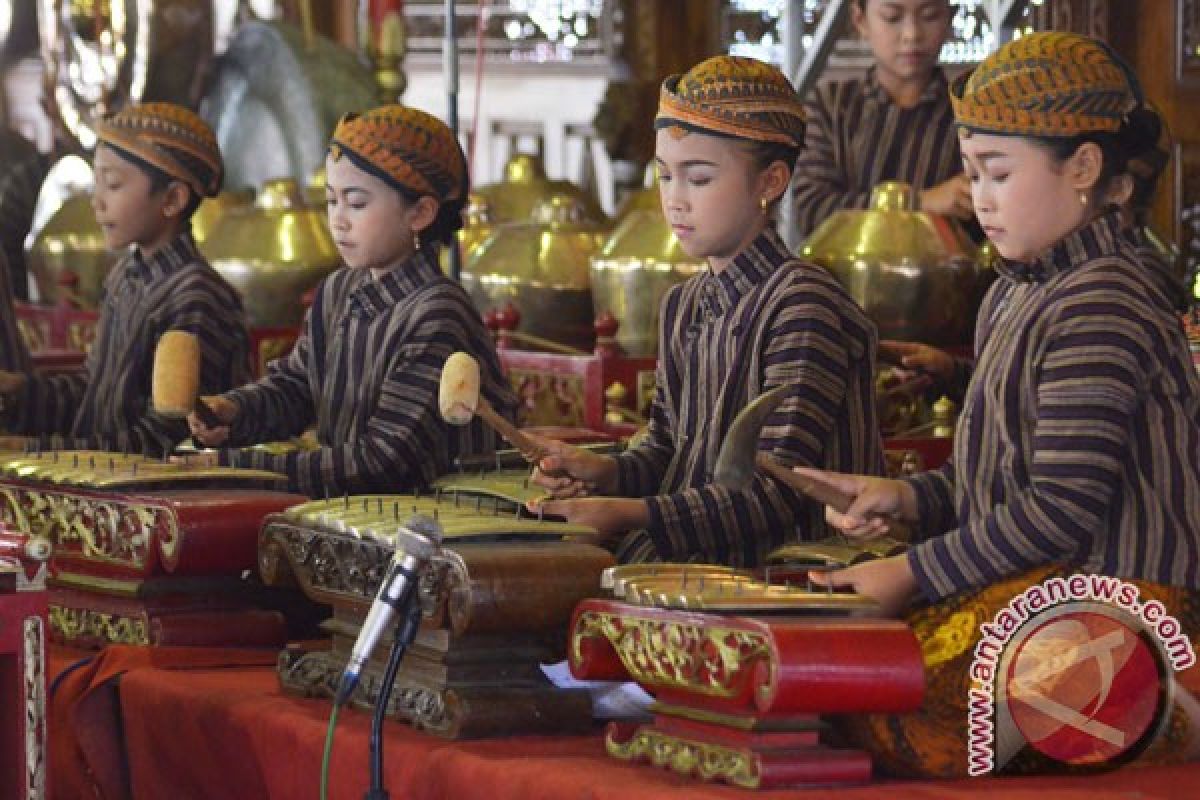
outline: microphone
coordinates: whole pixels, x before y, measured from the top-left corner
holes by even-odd
[[[419,570],[440,548],[442,530],[438,522],[426,516],[416,515],[396,532],[394,556],[383,577],[372,605],[363,623],[340,681],[334,700],[335,705],[341,706],[349,699],[359,682],[361,672],[379,641],[392,626],[396,619],[415,599]]]

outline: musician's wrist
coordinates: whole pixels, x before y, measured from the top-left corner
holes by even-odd
[[[617,461],[612,455],[596,455],[593,464],[593,473],[592,482],[595,486],[597,494],[606,495],[615,495],[619,487],[619,473]]]

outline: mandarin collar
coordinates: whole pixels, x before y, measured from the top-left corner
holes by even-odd
[[[936,67],[917,101],[917,106],[940,102],[948,102],[949,92],[949,85],[944,72],[940,67]],[[877,79],[876,66],[870,66],[867,71],[864,83],[864,93],[869,97],[882,104],[893,105],[894,101]]]
[[[1082,264],[1097,258],[1118,253],[1123,245],[1132,244],[1128,233],[1123,230],[1117,211],[1108,211],[1072,232],[1031,261],[1023,262],[1001,259],[997,265],[997,271],[1015,281],[1026,283],[1044,283],[1057,276],[1070,271]]]
[[[418,290],[442,276],[441,269],[422,251],[415,254],[376,280],[368,270],[363,270],[364,275],[360,283],[349,296],[351,308],[369,317],[376,316],[399,304]]]
[[[715,316],[723,314],[735,307],[741,299],[771,274],[783,263],[791,259],[792,255],[774,227],[768,226],[751,244],[735,257],[723,271],[715,273],[709,268],[705,274],[702,290],[701,301],[706,311]]]
[[[131,251],[127,273],[133,277],[148,282],[166,277],[186,265],[202,259],[189,227],[178,235],[147,259],[137,247]]]

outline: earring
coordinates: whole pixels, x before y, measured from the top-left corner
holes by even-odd
[[[421,249],[421,243],[420,238],[419,231],[413,230],[413,238],[414,252],[419,252]]]
[[[1088,197],[1086,193],[1080,193],[1080,201],[1082,206],[1086,207],[1088,204]]]
[[[764,196],[760,198],[760,206],[761,210],[765,213],[768,209],[769,203],[767,198]]]

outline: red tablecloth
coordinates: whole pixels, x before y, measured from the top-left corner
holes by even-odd
[[[123,798],[130,788],[138,800],[247,799],[301,800],[317,797],[321,756],[330,704],[283,695],[269,662],[274,654],[265,651],[176,648],[111,648],[79,666],[80,652],[52,650],[48,673],[53,677],[76,665],[60,678],[51,702],[52,770],[55,798]],[[756,793],[692,782],[655,768],[628,765],[605,756],[599,727],[594,735],[556,738],[532,737],[449,743],[389,722],[385,747],[387,788],[394,799],[525,800],[588,798],[592,800],[778,798],[855,800],[883,796],[923,799],[967,797],[1000,800],[1187,798],[1200,797],[1200,764],[1181,767],[1131,768],[1095,777],[994,779],[947,782],[882,782],[858,788]],[[335,743],[330,798],[358,800],[366,788],[368,715],[346,710],[340,719]],[[112,678],[120,676],[119,699]]]
[[[321,755],[330,704],[283,695],[272,668],[247,666],[177,668],[199,653],[179,651],[170,656],[132,658],[128,653],[117,662],[128,668],[120,682],[120,722],[123,726],[130,784],[135,798],[219,798],[223,800],[276,798],[295,800],[317,797]],[[951,782],[884,783],[849,789],[754,793],[696,783],[650,767],[628,765],[605,756],[600,735],[561,738],[529,737],[470,742],[449,742],[419,734],[399,724],[389,723],[385,748],[387,788],[394,799],[529,800],[568,798],[627,800],[634,798],[832,798],[852,800],[882,795],[911,798],[983,797],[998,800],[1073,798],[1084,800],[1137,797],[1194,798],[1200,790],[1200,765],[1169,768],[1134,768],[1091,778],[992,779]],[[366,789],[367,714],[346,710],[338,723],[330,797],[358,800]],[[236,651],[214,651],[194,663],[222,664],[238,661]],[[153,660],[174,665],[169,669],[149,665]]]

